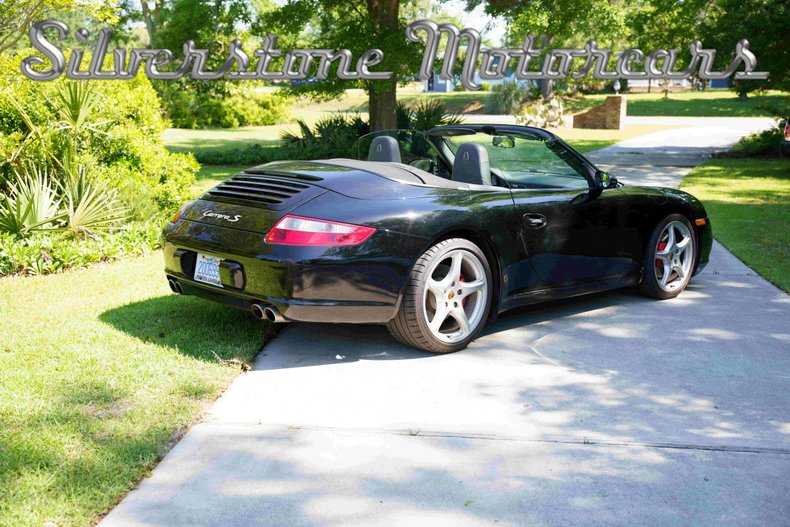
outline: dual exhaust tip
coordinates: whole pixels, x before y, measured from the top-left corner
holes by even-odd
[[[266,320],[272,323],[283,323],[288,321],[279,311],[276,307],[267,305],[258,304],[256,303],[251,305],[251,312],[258,320]],[[168,278],[168,284],[172,292],[179,294],[184,294],[182,285],[174,278]]]
[[[252,304],[251,309],[253,316],[260,320],[266,320],[272,323],[283,323],[287,321],[276,307],[259,304]]]
[[[168,284],[172,292],[179,294],[183,294],[183,289],[181,285],[176,279],[172,278],[168,278]]]

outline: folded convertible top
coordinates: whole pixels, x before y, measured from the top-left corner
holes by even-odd
[[[470,189],[470,184],[445,179],[430,173],[402,163],[386,162],[365,161],[350,159],[340,158],[319,161],[321,163],[361,170],[393,180],[404,183],[455,189]]]

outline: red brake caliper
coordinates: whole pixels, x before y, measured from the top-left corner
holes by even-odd
[[[662,241],[660,241],[657,248],[658,251],[663,251],[666,247],[666,242]],[[663,270],[663,264],[662,260],[657,258],[655,261],[656,266],[662,268]]]
[[[465,296],[462,300],[462,306],[465,306],[467,299]],[[459,282],[463,282],[465,281],[463,276],[461,275],[459,279]]]

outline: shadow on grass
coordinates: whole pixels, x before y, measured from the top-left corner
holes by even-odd
[[[175,348],[182,354],[202,360],[214,362],[219,358],[224,359],[238,358],[250,362],[265,344],[276,332],[270,323],[256,321],[247,313],[197,298],[173,295],[153,298],[111,309],[100,315],[100,320],[142,341]]]

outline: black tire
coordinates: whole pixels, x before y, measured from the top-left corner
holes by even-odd
[[[469,240],[461,238],[452,238],[441,241],[427,250],[417,261],[410,275],[399,310],[395,318],[387,324],[388,331],[400,342],[410,346],[434,353],[449,353],[461,350],[477,337],[488,319],[493,293],[490,265],[481,249]],[[486,289],[482,318],[472,327],[469,335],[458,342],[444,342],[438,339],[429,328],[426,318],[426,308],[424,300],[424,293],[429,278],[428,271],[448,258],[448,253],[458,250],[465,251],[476,257],[484,270]]]
[[[657,225],[647,243],[643,267],[640,281],[638,288],[640,292],[650,297],[662,300],[675,298],[684,290],[693,274],[697,255],[697,239],[695,231],[689,220],[681,214],[671,214],[665,218]],[[691,250],[687,257],[690,258],[690,269],[682,280],[677,281],[672,290],[667,290],[661,286],[661,279],[656,261],[660,239],[668,225],[674,222],[679,222],[686,226],[690,235]]]

